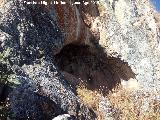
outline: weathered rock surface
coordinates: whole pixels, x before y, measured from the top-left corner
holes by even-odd
[[[77,97],[61,74],[58,71],[55,65],[53,55],[57,53],[65,44],[72,43],[73,38],[68,38],[69,35],[70,37],[76,34],[71,32],[75,30],[73,30],[77,21],[81,22],[80,21],[77,15],[72,10],[67,12],[64,17],[68,16],[69,12],[73,13],[73,16],[71,16],[75,24],[73,24],[69,27],[70,23],[63,28],[68,28],[62,31],[62,26],[58,25],[61,23],[56,19],[61,19],[61,16],[56,17],[59,12],[55,7],[49,6],[47,7],[43,5],[28,5],[23,3],[23,0],[18,0],[14,1],[5,1],[5,3],[0,9],[1,14],[0,21],[0,36],[2,49],[6,59],[10,65],[17,78],[21,84],[16,87],[10,95],[9,97],[11,108],[15,119],[25,119],[29,118],[36,119],[50,119],[60,114],[68,113],[78,119],[94,119],[96,118],[95,114],[91,110],[81,103],[80,99]],[[66,36],[62,33],[65,32],[71,34]],[[63,23],[67,23],[67,21],[73,22],[68,19]],[[77,9],[76,6],[70,9]],[[67,41],[66,39],[71,39],[71,41]],[[75,41],[79,41],[78,37]]]
[[[101,14],[100,21],[102,22],[100,30],[100,39],[99,44],[104,48],[108,55],[108,56],[112,56],[120,59],[128,63],[132,70],[135,74],[135,78],[138,82],[139,88],[145,91],[155,91],[159,90],[160,86],[159,66],[160,64],[159,44],[160,36],[159,37],[160,32],[156,21],[154,16],[155,12],[148,0],[132,0],[128,1],[124,0],[101,0],[101,3],[104,10]]]
[[[104,93],[106,93],[122,81],[138,81],[138,88],[145,91],[155,91],[159,90],[160,86],[159,82],[160,78],[159,70],[160,66],[159,42],[160,38],[159,17],[155,17],[155,12],[147,0],[132,0],[128,1],[124,0],[100,0],[100,5],[92,4],[87,6],[83,5],[73,5],[69,4],[63,5],[54,5],[48,4],[47,6],[43,5],[27,5],[28,0],[24,3],[24,0],[2,0],[0,7],[0,50],[3,54],[6,61],[13,71],[20,84],[15,87],[9,97],[11,111],[14,115],[14,119],[52,119],[57,116],[55,119],[70,119],[69,116],[73,117],[73,119],[86,120],[93,120],[97,118],[93,111],[83,104],[81,100],[76,95],[75,86],[81,84],[79,78],[85,83],[87,88],[93,90],[99,90]],[[110,104],[107,99],[102,99],[99,106],[104,118],[108,120],[113,118],[111,117]],[[89,45],[89,50],[85,45]],[[69,0],[65,1],[69,3]]]

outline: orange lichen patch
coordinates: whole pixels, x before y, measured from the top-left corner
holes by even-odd
[[[64,12],[63,5],[59,4],[55,5],[55,8],[57,12],[55,13],[57,13],[58,21],[59,25],[61,29],[65,27],[64,24],[65,20],[64,19]],[[60,0],[57,1],[60,2]]]
[[[57,22],[58,25],[60,30],[64,36],[64,43],[65,45],[72,44],[79,44],[77,45],[84,44],[91,45],[90,39],[94,38],[92,34],[91,29],[89,26],[92,22],[94,18],[96,18],[97,13],[98,9],[96,9],[96,5],[92,4],[90,4],[86,6],[83,5],[85,4],[78,5],[72,4],[74,3],[73,1],[65,0],[65,3],[67,4],[61,4],[59,3],[61,2],[60,0],[56,1],[60,4],[52,4],[52,5],[49,4],[43,8],[49,12],[47,13],[51,13],[52,15],[52,9],[53,11],[55,10]],[[49,3],[50,3],[50,0],[45,1]]]
[[[57,15],[58,20],[57,21],[59,25],[60,29],[64,34],[65,44],[69,44],[72,43],[72,42],[77,40],[77,28],[78,22],[76,10],[76,6],[75,5],[71,5],[69,1],[67,0],[65,0],[66,4],[65,5],[59,4],[55,5],[55,8]],[[57,1],[60,2],[60,1],[61,0]]]
[[[98,11],[98,9],[96,9],[96,5],[92,4],[90,4],[86,6],[82,4],[78,6],[78,5],[71,4],[74,3],[68,0],[65,0],[66,4],[65,5],[59,4],[55,5],[55,8],[57,15],[58,20],[57,21],[59,25],[61,31],[64,33],[65,45],[72,43],[73,44],[90,44],[89,39],[91,39],[91,31],[89,25],[91,25],[91,24],[93,20],[97,15]],[[57,1],[60,2],[60,1],[61,0]]]
[[[73,6],[69,4],[68,3],[65,7],[66,11],[65,9],[65,29],[64,27],[65,35],[65,43],[67,44],[71,43],[75,41],[77,41],[77,35],[76,37],[77,33],[77,28],[78,30],[77,26],[78,24],[77,13],[75,12],[76,10],[76,8],[73,4]]]
[[[93,24],[96,18],[99,17],[99,13],[97,4],[93,3],[94,2],[90,0],[86,0],[88,1],[84,1],[89,3],[88,5],[82,4],[78,8],[80,12],[81,16],[82,22],[81,28],[82,30],[80,34],[80,39],[81,43],[84,43],[88,45],[91,45],[89,39],[96,38],[100,38],[95,35],[98,35],[98,31],[96,26],[96,29],[93,33],[93,29],[92,31],[94,25],[95,24]],[[85,40],[83,37],[81,36],[85,36]],[[85,29],[84,27],[85,25]]]

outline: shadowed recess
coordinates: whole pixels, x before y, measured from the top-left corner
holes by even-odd
[[[135,78],[135,75],[131,69],[128,65],[128,64],[122,61],[118,58],[111,57],[107,57],[106,53],[102,50],[100,49],[94,50],[91,47],[83,45],[79,46],[71,44],[66,46],[62,49],[60,53],[55,56],[56,62],[61,72],[64,76],[73,86],[77,85],[81,85],[81,84],[87,87],[88,89],[93,90],[99,91],[101,93],[105,94],[107,93],[118,85],[122,79],[124,80],[128,80],[131,78]]]

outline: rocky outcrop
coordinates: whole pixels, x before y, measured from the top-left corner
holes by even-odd
[[[4,59],[7,60],[12,69],[20,83],[13,91],[9,96],[11,111],[14,115],[13,117],[16,119],[43,119],[45,118],[50,119],[58,115],[66,113],[71,115],[78,119],[96,119],[94,112],[84,105],[80,100],[75,94],[67,82],[59,72],[54,61],[53,55],[55,54],[66,44],[72,43],[72,38],[76,34],[72,32],[76,24],[80,24],[82,28],[80,17],[79,19],[78,13],[74,13],[77,8],[72,7],[62,16],[59,10],[60,9],[57,5],[56,7],[40,5],[29,5],[25,4],[23,0],[17,0],[15,1],[5,1],[5,3],[0,9],[1,13],[0,22],[0,35],[2,51],[5,57]],[[62,18],[68,16],[69,12],[73,13],[72,22],[68,19],[61,22]],[[76,40],[74,41],[78,42],[79,33],[77,30],[78,35]],[[64,31],[61,31],[62,27],[65,27]],[[66,26],[61,26],[61,24],[66,24]],[[64,34],[65,32],[70,34],[66,35]],[[70,27],[70,21],[72,23]],[[69,38],[71,41],[68,41]]]
[[[95,4],[84,5],[82,0],[80,5],[72,5],[73,1],[66,0],[66,5],[59,4],[57,5],[27,4],[28,0],[2,0],[0,7],[0,50],[3,55],[3,59],[11,69],[19,83],[9,95],[9,101],[13,119],[67,119],[92,120],[96,119],[96,114],[77,97],[76,86],[82,83],[89,89],[94,91],[98,91],[105,95],[122,81],[131,81],[131,83],[126,83],[127,87],[134,81],[136,88],[147,92],[156,91],[160,88],[159,81],[159,71],[160,61],[159,46],[160,32],[157,21],[159,21],[159,17],[155,16],[155,12],[147,0],[132,0],[128,1],[124,0],[99,0],[100,4]],[[112,119],[111,106],[107,99],[102,97],[102,99],[99,104],[100,110],[105,119]],[[34,1],[39,2],[39,0]],[[51,2],[50,0],[46,2]]]
[[[128,63],[132,70],[135,74],[135,79],[138,83],[139,87],[139,89],[146,91],[155,91],[159,90],[160,85],[159,82],[160,77],[159,74],[159,67],[160,63],[159,58],[160,58],[159,49],[159,41],[160,39],[159,34],[160,32],[157,25],[154,15],[155,12],[148,0],[137,0],[139,1],[132,0],[128,1],[122,0],[108,0],[106,1],[101,1],[102,6],[100,6],[104,8],[104,13],[102,13],[100,19],[101,17],[102,26],[100,32],[100,39],[99,44],[104,47],[108,55],[108,56],[112,56],[120,59]]]

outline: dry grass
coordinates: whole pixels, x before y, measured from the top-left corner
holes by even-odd
[[[145,105],[143,104],[147,103],[148,98],[156,96],[158,94],[141,94],[137,97],[130,93],[133,93],[125,90],[120,87],[109,93],[107,97],[109,98],[109,100],[113,107],[114,111],[113,116],[115,119],[116,120],[159,120],[160,118],[160,102],[155,100],[154,99],[149,102],[148,110],[145,111]],[[82,100],[87,105],[94,110],[98,117],[98,120],[103,120],[101,112],[99,110],[99,100],[100,102],[99,95],[101,95],[97,92],[86,89],[88,88],[82,87],[78,87],[77,90],[78,95]]]
[[[97,93],[93,91],[86,89],[88,88],[82,87],[78,87],[77,90],[78,95],[84,103],[88,105],[88,106],[96,111],[98,111],[98,107],[99,99]]]
[[[77,91],[78,95],[83,102],[90,108],[93,109],[97,116],[97,119],[99,120],[103,120],[102,117],[102,115],[100,111],[99,110],[99,101],[100,101],[99,97],[99,93],[95,91],[89,90],[83,86],[79,86],[77,89]]]
[[[122,88],[118,88],[118,89],[108,95],[110,101],[114,109],[116,109],[119,115],[119,119],[122,120],[159,120],[160,118],[160,101],[157,100],[157,101],[153,99],[154,100],[149,100],[149,98],[157,96],[157,94],[141,94],[137,96],[135,96],[132,94],[130,93],[133,93]],[[145,110],[145,107],[147,107],[147,102],[150,104],[148,104],[148,108],[149,109]]]

